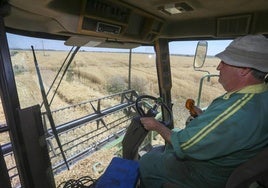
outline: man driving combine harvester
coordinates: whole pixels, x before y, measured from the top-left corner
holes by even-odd
[[[268,41],[263,35],[249,35],[235,39],[223,52],[216,55],[221,60],[217,68],[220,72],[219,77],[219,81],[227,93],[215,99],[207,109],[201,114],[190,122],[184,130],[171,130],[164,126],[153,118],[149,117],[145,117],[141,118],[141,122],[146,130],[153,130],[159,133],[166,141],[167,145],[163,153],[151,152],[141,157],[140,162],[141,187],[163,187],[196,188],[216,188],[225,187],[227,181],[230,175],[236,167],[253,157],[264,148],[268,146],[268,119],[266,116],[268,113],[268,107],[267,103],[268,95]]]

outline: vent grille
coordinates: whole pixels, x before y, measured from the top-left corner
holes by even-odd
[[[217,36],[219,37],[223,37],[233,35],[233,36],[240,35],[245,35],[249,33],[251,19],[251,15],[247,15],[249,14],[245,15],[235,16],[228,17],[224,17],[218,18],[217,23]]]
[[[87,0],[87,2],[85,8],[85,14],[98,16],[106,18],[106,19],[110,19],[115,21],[122,22],[126,23],[128,18],[129,13],[130,15],[130,11],[129,9],[122,6],[120,6],[114,3],[107,0]]]

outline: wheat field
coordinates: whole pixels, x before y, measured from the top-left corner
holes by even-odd
[[[63,79],[57,93],[51,105],[51,110],[55,110],[72,104],[76,104],[81,102],[106,96],[112,93],[107,89],[109,85],[114,84],[123,90],[128,89],[129,65],[129,53],[124,53],[90,52],[80,51],[76,56],[72,62],[66,75]],[[196,100],[198,95],[200,78],[206,75],[206,72],[194,71],[192,64],[194,59],[192,56],[172,55],[170,57],[172,77],[172,91],[171,89],[174,118],[174,126],[182,128],[185,126],[185,122],[189,114],[185,107],[185,101],[189,98]],[[25,108],[33,105],[42,103],[42,99],[36,71],[34,65],[34,59],[31,51],[18,50],[13,52],[11,57],[21,108]],[[155,60],[154,54],[145,54],[133,53],[131,67],[131,86],[141,94],[145,94],[159,97]],[[97,178],[101,172],[96,173],[92,168],[96,163],[101,161],[103,167],[107,166],[114,153],[113,149],[101,153],[97,153],[73,166],[71,170],[65,173],[56,176],[56,185],[71,178],[76,179],[82,175],[90,174],[93,178]],[[36,55],[46,92],[47,91],[66,57],[69,52],[61,51],[36,51]],[[205,79],[201,102],[201,107],[205,107],[216,97],[220,95],[224,92],[216,78],[209,81]],[[202,70],[209,71],[210,74],[217,74],[216,68],[219,62],[216,58],[208,57]],[[5,123],[4,111],[0,109],[0,120],[1,124]],[[8,134],[0,138],[0,144],[7,142]],[[59,122],[65,117],[57,117]],[[52,97],[48,94],[48,98]]]
[[[72,70],[63,80],[58,90],[58,94],[50,106],[52,110],[71,104],[75,104],[86,100],[103,97],[109,94],[106,87],[111,80],[119,84],[123,85],[123,89],[128,89],[127,85],[129,73],[129,57],[128,53],[83,52],[78,53],[68,69]],[[194,57],[190,56],[176,56],[174,55],[170,57],[172,77],[172,100],[175,108],[184,109],[184,103],[187,98],[197,99],[200,78],[208,73],[198,71],[194,71],[192,66]],[[20,102],[22,108],[41,103],[42,99],[34,65],[33,55],[31,51],[20,51],[12,57],[13,68],[15,65],[19,69],[23,69],[27,73],[16,74],[16,81]],[[131,66],[131,82],[133,87],[140,89],[140,94],[147,94],[159,97],[155,61],[155,57],[151,54],[133,54]],[[36,54],[37,59],[46,91],[47,91],[60,67],[67,55],[65,51],[37,51]],[[202,94],[202,101],[201,106],[206,106],[217,96],[222,94],[223,90],[216,78],[209,81],[204,80],[204,91]],[[216,68],[219,62],[217,58],[207,58],[203,70],[209,71],[212,74],[217,74]]]

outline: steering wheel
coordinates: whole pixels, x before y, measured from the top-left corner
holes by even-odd
[[[135,104],[138,114],[142,117],[154,117],[160,122],[166,126],[169,126],[173,119],[172,113],[168,106],[164,103],[163,102],[162,98],[158,98],[148,95],[140,95],[136,100]],[[158,111],[159,107],[161,107],[162,107],[168,112],[168,116],[167,120],[164,121],[162,116],[161,109],[161,108],[160,109],[160,111]]]

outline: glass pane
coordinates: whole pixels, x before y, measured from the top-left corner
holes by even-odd
[[[215,45],[215,41],[211,42],[208,42],[208,53],[201,71],[195,71],[193,66],[194,57],[197,41],[190,41],[186,42],[171,42],[170,47],[173,52],[175,47],[177,54],[171,54],[172,90],[172,96],[174,119],[174,127],[184,128],[187,120],[190,115],[188,111],[185,106],[185,101],[189,98],[194,100],[196,106],[198,103],[199,93],[200,91],[200,102],[199,107],[204,108],[208,106],[212,101],[216,97],[224,93],[222,86],[218,82],[218,77],[214,76],[208,79],[208,75],[216,75],[219,73],[216,69],[219,63],[219,59],[212,56],[229,44],[225,41],[217,42]],[[201,89],[200,86],[201,80],[203,80]],[[221,48],[216,48],[216,46],[221,46]],[[214,48],[212,52],[210,48]],[[211,43],[214,46],[210,46]]]
[[[37,104],[41,106],[43,121],[46,134],[46,139],[56,184],[57,186],[63,182],[72,179],[76,179],[87,174],[93,178],[98,178],[115,155],[121,155],[121,149],[118,143],[113,142],[122,135],[130,123],[131,118],[134,114],[133,108],[126,109],[125,111],[114,110],[113,114],[109,115],[108,111],[121,106],[123,101],[127,105],[127,99],[131,98],[135,99],[131,92],[127,94],[127,90],[131,89],[137,94],[147,94],[155,96],[159,96],[156,72],[155,61],[155,55],[152,47],[142,47],[134,49],[130,57],[130,50],[123,49],[99,48],[80,48],[78,52],[69,65],[69,61],[72,57],[74,50],[69,54],[70,47],[63,46],[64,41],[55,41],[40,39],[31,40],[28,36],[24,46],[19,47],[14,44],[21,44],[21,42],[11,42],[14,40],[19,41],[23,41],[25,37],[9,35],[9,43],[15,45],[10,45],[11,57],[21,108],[25,108]],[[63,159],[60,148],[56,140],[55,134],[51,128],[51,121],[47,118],[47,114],[41,93],[41,89],[45,90],[50,110],[52,113],[53,123],[55,124],[62,148],[72,170],[67,172]],[[30,40],[34,48],[40,74],[39,76],[34,63],[33,53],[30,48]],[[98,121],[89,120],[96,116],[101,117]],[[68,66],[68,68],[63,76],[64,70]],[[38,81],[42,78],[42,84]],[[105,145],[105,149],[100,149]],[[130,70],[129,65],[131,65],[131,73]]]

